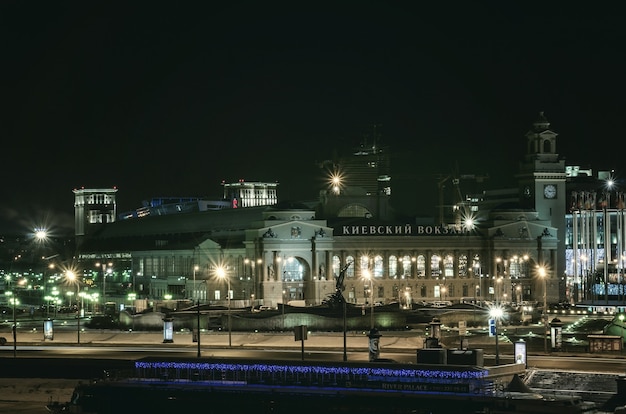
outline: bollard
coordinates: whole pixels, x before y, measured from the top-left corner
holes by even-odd
[[[382,336],[377,329],[374,328],[370,330],[368,335],[369,339],[369,361],[371,362],[375,361],[379,358],[380,352],[380,343],[379,338]]]

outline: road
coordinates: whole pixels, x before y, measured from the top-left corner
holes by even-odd
[[[36,345],[20,346],[17,358],[54,358],[107,359],[132,361],[147,356],[196,358],[197,348],[190,346],[166,346],[130,345],[118,344],[111,346],[97,345],[99,346],[53,345]],[[617,355],[577,355],[553,353],[549,355],[529,355],[527,361],[528,368],[547,369],[562,371],[570,370],[596,372],[621,373],[626,372],[626,360]],[[305,350],[303,354],[300,349],[275,349],[245,348],[231,349],[227,347],[219,348],[202,348],[200,357],[228,357],[260,359],[323,361],[343,361],[343,351],[335,349],[321,350]],[[383,353],[384,358],[398,362],[412,364],[417,362],[417,351],[406,351],[399,352],[389,351]],[[348,351],[347,361],[368,361],[369,355],[367,351]],[[0,347],[0,357],[9,358],[13,356],[13,349],[8,346]],[[495,354],[484,354],[485,366],[492,366],[495,361]],[[500,355],[500,363],[505,364],[513,363],[513,354]]]

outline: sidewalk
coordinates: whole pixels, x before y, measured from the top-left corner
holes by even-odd
[[[155,345],[160,345],[189,347],[198,345],[193,340],[191,332],[173,333],[173,342],[164,344],[164,337],[162,332],[89,331],[80,333],[80,345],[101,346],[117,344],[124,344],[140,346]],[[293,332],[275,333],[264,333],[232,332],[231,337],[232,347],[239,347],[263,349],[299,349],[302,345],[300,340],[296,341]],[[77,332],[68,332],[54,333],[53,340],[44,340],[42,331],[30,332],[17,332],[17,346],[23,346],[27,345],[36,346],[47,344],[64,345],[74,345],[78,343]],[[400,352],[413,352],[418,349],[422,349],[424,344],[424,336],[418,334],[412,335],[394,336],[381,331],[380,344],[381,349]],[[310,332],[304,344],[306,348],[331,349],[343,349],[344,339],[342,332]],[[200,338],[201,346],[214,347],[228,347],[229,341],[229,332],[202,332]],[[357,333],[351,332],[346,335],[346,348],[361,350],[368,347],[369,339],[366,333]],[[0,336],[7,339],[5,346],[12,346],[13,342],[12,332],[0,332]]]

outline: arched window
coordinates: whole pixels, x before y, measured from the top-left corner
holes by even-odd
[[[408,255],[406,255],[402,257],[402,278],[405,279],[410,277],[411,275],[411,257]]]
[[[359,257],[359,276],[362,277],[367,276],[370,271],[371,271],[370,266],[370,260],[369,256],[363,255]]]
[[[478,276],[482,275],[482,268],[480,256],[481,255],[475,254],[473,258],[472,265],[472,269],[474,273],[474,275]]]
[[[419,255],[416,261],[416,265],[417,277],[425,277],[426,275],[426,260],[424,255]]]
[[[393,278],[397,277],[397,269],[398,263],[397,258],[394,254],[389,257],[389,277]]]
[[[551,141],[549,140],[544,140],[543,143],[543,153],[550,153],[552,152],[552,148]]]
[[[468,263],[468,259],[467,255],[464,254],[459,257],[459,262],[458,267],[459,277],[468,277],[468,269],[467,267]]]
[[[374,257],[374,266],[373,273],[375,278],[382,278],[384,273],[383,260],[382,256],[378,255]]]
[[[372,213],[365,207],[361,205],[355,204],[350,204],[345,206],[337,213],[337,217],[357,217],[362,218],[367,217],[371,217]]]
[[[454,260],[452,255],[446,255],[446,256],[444,260],[444,276],[449,278],[453,278],[454,276]]]
[[[334,255],[332,258],[332,270],[334,278],[337,278],[341,269],[341,261],[339,257],[339,256]]]
[[[289,257],[285,262],[283,268],[283,281],[303,281],[304,275],[303,267],[298,259],[294,257]]]
[[[349,278],[354,278],[355,270],[354,271],[356,263],[353,256],[347,256],[346,259],[346,264],[348,263],[352,263],[348,268],[346,271],[346,277]]]
[[[441,274],[441,270],[440,266],[441,262],[441,258],[440,256],[435,254],[431,256],[431,277],[436,278],[438,278]]]

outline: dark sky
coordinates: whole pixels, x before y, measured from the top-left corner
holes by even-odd
[[[316,162],[330,157],[334,150],[344,153],[359,143],[371,124],[380,124],[383,142],[393,152],[394,204],[409,212],[434,215],[432,205],[437,190],[433,174],[463,173],[488,174],[493,187],[509,187],[525,150],[525,134],[542,110],[559,134],[558,152],[571,164],[590,165],[597,169],[621,168],[621,143],[625,134],[626,72],[624,14],[606,4],[576,8],[569,2],[436,2],[439,6],[425,6],[418,2],[363,1],[305,2],[230,1],[224,2],[45,2],[3,1],[0,5],[1,64],[0,117],[3,183],[0,195],[0,233],[17,225],[25,231],[34,225],[73,227],[73,188],[118,187],[119,212],[139,207],[142,201],[161,196],[220,196],[222,180],[279,181],[281,199],[315,199],[321,184]]]

